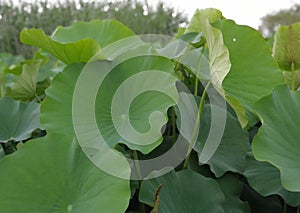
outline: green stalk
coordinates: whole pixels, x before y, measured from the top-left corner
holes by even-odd
[[[173,107],[172,110],[172,141],[173,145],[175,144],[176,140],[176,126],[175,111],[175,107]]]
[[[39,104],[40,103],[42,102],[39,96],[35,93],[35,96]]]
[[[291,88],[294,92],[295,90],[295,66],[294,62],[292,62],[291,67],[292,71],[291,69],[292,73]]]
[[[207,91],[210,85],[210,81],[206,86],[202,95],[199,106],[198,110],[197,119],[196,117],[196,122],[193,133],[192,138],[192,140],[190,144],[189,145],[186,158],[184,162],[183,169],[185,169],[187,168],[190,157],[191,152],[195,144],[197,136],[196,134],[199,127],[201,116],[205,102],[206,94],[207,96]]]
[[[197,75],[199,73],[196,73],[195,83],[194,94],[196,97],[198,94],[198,87],[199,81]],[[198,65],[198,70],[197,71],[201,70],[200,69],[201,62],[203,57],[202,56],[204,52],[204,46],[201,51],[201,54]]]
[[[132,153],[133,153],[133,157],[135,161],[135,167],[137,172],[137,176],[138,174],[140,185],[141,183],[142,178],[140,166],[138,162],[139,158],[138,160],[138,155],[136,150],[133,150]]]
[[[195,82],[194,95],[197,96],[198,92],[198,84],[199,82],[197,77],[196,76]]]
[[[138,160],[138,155],[136,150],[132,150],[134,161],[135,159],[135,166],[137,173],[137,174],[139,178],[139,190],[140,190],[142,182],[142,178],[140,166],[138,162],[139,158]],[[140,207],[139,205],[141,213],[146,213],[146,209],[144,204],[142,203],[140,203]]]
[[[287,205],[285,201],[284,200],[283,209],[283,213],[287,213]]]
[[[5,85],[2,85],[1,88],[1,97],[5,97],[6,94]]]

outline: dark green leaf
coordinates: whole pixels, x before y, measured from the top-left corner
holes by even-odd
[[[160,184],[163,184],[159,194],[159,201],[158,212],[162,213],[181,212],[193,212],[197,213],[204,212],[210,213],[217,212],[224,212],[222,204],[226,201],[224,195],[219,185],[215,180],[205,177],[192,171],[184,170],[176,173],[172,171],[160,177],[143,181],[139,197],[140,201],[149,205],[153,207],[155,193]]]
[[[124,212],[129,204],[130,194],[129,180],[120,179],[110,175],[96,167],[89,161],[82,151],[77,142],[73,137],[64,135],[49,135],[44,138],[37,139],[27,142],[19,151],[0,160],[0,170],[5,171],[5,175],[0,175],[0,201],[1,211],[8,213],[25,212],[39,213],[44,212],[73,212],[79,213],[86,212],[90,213],[99,212]]]
[[[259,129],[258,134],[254,137],[252,145],[254,156],[257,160],[263,161],[267,161],[279,168],[281,175],[281,182],[283,187],[291,191],[300,191],[300,164],[299,166],[300,157],[299,153],[300,149],[299,139],[300,113],[299,109],[300,107],[300,92],[290,91],[287,86],[276,87],[273,94],[265,97],[256,104],[254,108],[259,115],[263,126]]]
[[[11,98],[6,97],[4,98],[0,98],[0,121],[1,119],[0,126],[0,142],[6,142],[11,140],[18,141],[24,140],[30,137],[31,133],[34,129],[41,128],[39,120],[40,106],[36,103],[23,103],[19,101],[12,100]]]
[[[226,122],[224,132],[219,146],[214,154],[207,163],[210,165],[211,169],[217,177],[221,176],[227,171],[237,172],[243,174],[244,169],[246,154],[250,149],[249,141],[247,133],[241,128],[240,124],[237,119],[233,117],[230,113],[221,108],[217,106],[211,105],[205,105],[201,116],[199,136],[196,145],[194,149],[200,153],[203,147],[210,132],[212,115],[211,117],[212,106],[214,111],[215,115],[214,119],[220,120],[225,113],[226,117]]]
[[[296,207],[300,205],[300,192],[291,192],[283,188],[280,181],[280,173],[278,169],[270,164],[266,162],[262,162],[256,161],[250,154],[247,158],[245,170],[244,174],[246,177],[251,187],[255,189],[259,193],[263,196],[267,196],[277,194],[281,196],[288,204]]]

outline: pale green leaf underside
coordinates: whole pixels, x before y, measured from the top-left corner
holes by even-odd
[[[247,26],[239,25],[230,20],[222,20],[214,24],[222,33],[225,44],[229,51],[231,67],[229,72],[226,76],[222,83],[222,87],[225,92],[225,96],[231,105],[235,110],[243,127],[247,126],[251,126],[257,122],[257,119],[252,109],[254,104],[263,97],[271,93],[276,86],[286,84],[280,70],[271,55],[268,47],[265,43],[264,39],[259,32]]]
[[[10,94],[14,99],[26,101],[27,100],[33,100],[37,94],[37,78],[39,69],[42,61],[40,60],[32,60],[27,62],[22,65],[22,73],[19,75],[15,76],[15,78],[11,93]]]
[[[222,32],[218,29],[211,26],[211,22],[212,23],[222,18],[222,13],[215,9],[205,9],[201,10],[197,10],[193,17],[189,26],[187,29],[187,32],[203,32],[206,39],[207,44],[209,51],[210,75],[211,79],[210,79],[212,83],[221,94],[223,94],[222,83],[225,77],[229,71],[231,66],[229,57],[229,53],[228,48],[224,45]]]
[[[273,55],[275,59],[278,63],[281,69],[285,71],[291,71],[292,69],[292,62],[294,65],[294,69],[299,71],[300,67],[300,23],[298,23],[288,26],[279,26],[276,32],[274,40],[273,53]]]
[[[221,11],[218,10],[213,8],[209,8],[207,9],[197,9],[193,15],[188,27],[186,28],[185,33],[196,32],[201,32],[205,31],[205,27],[202,22],[208,20],[209,23],[212,23],[216,21],[221,18],[222,18],[222,14]]]

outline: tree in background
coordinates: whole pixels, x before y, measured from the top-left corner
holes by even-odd
[[[11,52],[9,53],[24,55],[26,58],[31,57],[35,50],[31,47],[21,44],[19,40],[19,33],[24,27],[29,28],[42,28],[47,34],[51,34],[58,25],[66,26],[70,25],[75,21],[89,21],[93,19],[115,19],[120,21],[132,29],[138,34],[145,34],[149,33],[170,35],[174,35],[177,31],[179,25],[187,22],[187,16],[171,7],[167,7],[162,3],[157,4],[154,8],[149,5],[146,0],[142,2],[135,0],[99,1],[83,1],[85,0],[73,1],[69,0],[63,1],[37,1],[33,3],[23,2],[20,0],[18,4],[13,4],[12,0],[8,1],[4,0],[0,0],[0,52]]]
[[[276,13],[269,14],[261,18],[262,22],[262,23],[259,27],[259,29],[262,33],[264,36],[269,37],[273,35],[276,31],[277,27],[280,25],[289,25],[300,21],[300,4],[295,4],[295,5],[290,8],[291,9],[286,9],[280,10]]]

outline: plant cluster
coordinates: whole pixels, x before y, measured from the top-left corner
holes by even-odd
[[[168,40],[157,35],[152,43],[146,38],[138,36],[129,28],[116,20],[95,20],[88,22],[76,22],[68,27],[58,27],[50,37],[40,29],[24,29],[20,36],[21,42],[40,48],[30,60],[6,54],[0,56],[0,84],[1,88],[0,109],[0,169],[3,173],[0,177],[0,204],[2,212],[132,212],[176,213],[189,212],[299,212],[300,200],[300,165],[298,127],[300,123],[300,94],[298,90],[300,83],[300,24],[279,27],[273,43],[267,42],[258,31],[224,18],[219,10],[213,9],[197,10],[188,26],[179,30],[176,37]],[[148,173],[146,178],[133,178],[133,167],[137,177],[141,177],[143,169],[141,161],[161,156],[174,147],[178,149],[172,156],[179,159],[181,149],[188,148],[178,166],[168,167],[161,161],[162,168]],[[128,105],[128,119],[132,127],[141,134],[137,136],[138,140],[132,143],[123,107]],[[181,108],[189,107],[188,99],[196,103],[196,117],[189,111],[180,111]],[[107,146],[98,146],[94,128],[95,124]],[[218,96],[222,97],[226,108],[212,100]],[[148,130],[155,140],[148,144]],[[182,82],[188,90],[181,90],[177,82]],[[178,146],[177,141],[181,136],[185,146]],[[134,159],[135,165],[128,164],[127,159]],[[124,160],[119,165],[116,156]],[[221,131],[221,138],[214,137]],[[122,178],[111,174],[122,174]]]

